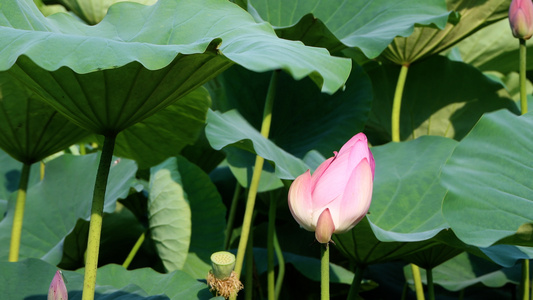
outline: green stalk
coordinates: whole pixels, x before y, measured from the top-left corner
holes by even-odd
[[[391,120],[392,142],[400,142],[400,119],[401,105],[403,94],[403,92],[407,76],[409,65],[407,63],[402,65],[399,75],[393,101],[393,104]],[[424,300],[424,296],[423,289],[419,267],[413,264],[411,264],[416,293],[418,300]]]
[[[233,197],[230,208],[230,213],[229,211],[227,226],[225,232],[225,236],[224,249],[227,250],[229,249],[229,245],[231,241],[231,235],[232,233],[236,210],[240,193],[242,188],[238,182],[236,182],[236,186],[234,192]]]
[[[525,300],[530,300],[529,294],[530,294],[529,270],[529,261],[528,259],[524,259],[522,263],[522,280],[521,284],[522,288],[522,299]]]
[[[421,279],[420,270],[418,266],[412,263],[411,262],[411,266],[415,288],[417,300],[423,300],[425,299],[422,282]]]
[[[408,70],[409,66],[408,64],[404,64],[401,68],[398,79],[394,97],[393,102],[391,121],[391,125],[392,141],[395,142],[400,142],[400,115],[402,98]]]
[[[95,182],[91,212],[87,250],[83,293],[82,296],[82,300],[93,300],[95,291],[96,280],[100,241],[105,195],[109,172],[112,159],[116,135],[105,136],[105,137]]]
[[[24,212],[26,197],[26,193],[28,184],[31,165],[27,163],[23,163],[19,184],[19,188],[17,192],[17,196],[11,234],[10,249],[8,260],[10,262],[18,262],[19,254],[21,238]]]
[[[350,288],[349,293],[347,299],[350,300],[355,300],[358,298],[358,294],[361,283],[366,266],[357,266],[355,272],[351,287]]]
[[[245,296],[245,300],[252,300],[253,298],[253,267],[254,263],[253,252],[253,229],[250,233],[250,238],[247,244],[246,253],[246,273],[244,289]],[[231,299],[235,300],[237,296],[231,298]]]
[[[526,84],[526,53],[527,55],[526,40],[521,38],[519,40],[519,76],[520,92],[521,114],[526,114],[528,111],[527,99]],[[529,300],[529,296],[530,292],[529,289],[530,285],[529,280],[529,259],[524,259],[522,265],[522,278],[523,300]]]
[[[253,172],[248,195],[240,239],[236,259],[235,273],[239,279],[243,264],[246,247],[251,226],[251,222],[255,205],[255,201],[259,185],[260,177],[264,162],[263,158],[257,155],[256,158]],[[263,119],[261,127],[261,134],[263,137],[268,138],[271,122],[273,104],[275,96],[275,93],[279,71],[274,71],[272,75],[266,98],[263,115]]]
[[[285,264],[282,251],[281,250],[277,236],[277,234],[274,230],[274,247],[276,254],[276,255],[278,262],[278,275],[277,277],[275,289],[276,299],[279,299],[280,294],[284,277],[285,269]]]
[[[131,263],[131,262],[137,253],[145,239],[145,232],[143,232],[138,239],[128,255],[124,262],[122,266],[126,269],[128,268]]]
[[[428,296],[429,300],[435,300],[434,285],[432,273],[432,269],[427,269],[426,272],[427,283],[428,289]]]
[[[268,300],[275,300],[275,283],[274,260],[274,244],[275,226],[277,199],[270,192],[270,199],[269,216],[267,236],[267,290]]]
[[[330,299],[329,288],[329,243],[325,243],[325,247],[321,247],[322,256],[321,261],[321,300],[328,300]]]
[[[526,55],[527,51],[526,44],[526,40],[520,38],[519,41],[519,76],[520,92],[521,114],[527,113],[527,104],[526,83]]]

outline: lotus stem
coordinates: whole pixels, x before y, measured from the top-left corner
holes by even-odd
[[[248,195],[246,205],[244,217],[240,239],[237,254],[235,272],[239,278],[242,270],[242,269],[246,248],[251,227],[251,222],[254,210],[256,196],[258,190],[260,178],[264,163],[264,159],[257,154],[256,158]],[[268,138],[271,123],[273,103],[274,101],[277,84],[277,80],[279,76],[279,71],[274,71],[272,75],[267,94],[263,114],[263,119],[261,127],[261,134],[263,137]]]
[[[349,300],[353,300],[358,299],[358,294],[361,283],[366,266],[357,266],[355,272],[351,287],[350,288],[349,293],[347,299]]]
[[[393,103],[391,121],[391,126],[392,142],[400,142],[400,119],[401,105],[403,94],[403,92],[408,72],[409,64],[404,64],[401,68],[398,79],[394,96]]]
[[[14,216],[12,226],[10,246],[10,250],[8,258],[8,262],[17,262],[19,257],[23,220],[25,205],[27,188],[28,184],[31,165],[25,162],[22,167],[21,175],[19,181],[19,188],[17,192],[17,196],[16,200]]]
[[[431,300],[435,300],[434,284],[433,279],[432,269],[430,268],[428,269],[426,269],[426,274],[428,290],[428,298]]]
[[[321,300],[328,300],[330,299],[329,288],[329,243],[324,244],[325,247],[321,247],[321,253],[322,251],[321,260]]]
[[[276,299],[279,299],[280,294],[283,282],[285,270],[285,264],[282,251],[281,250],[277,236],[277,234],[274,230],[274,247],[276,254],[276,255],[278,262],[278,275],[277,277],[275,289]]]
[[[254,262],[253,251],[253,229],[250,233],[250,238],[247,245],[246,252],[246,274],[245,283],[246,281],[245,290],[245,300],[252,300],[253,298],[253,266]],[[236,300],[234,299],[237,299],[232,297],[231,299]],[[255,214],[254,212],[254,216],[253,220],[255,218]]]
[[[267,290],[268,300],[276,300],[275,291],[275,286],[274,253],[274,244],[275,226],[276,212],[277,204],[276,197],[270,192],[270,201],[267,238]]]
[[[115,144],[116,135],[109,135],[105,137],[95,182],[91,212],[87,250],[87,254],[85,268],[84,287],[83,289],[82,300],[93,300],[95,291],[97,270],[101,232],[105,197],[106,188]]]
[[[525,300],[530,300],[530,290],[529,269],[529,261],[528,259],[524,259],[522,263],[522,280],[521,284],[522,288],[522,299]]]
[[[127,270],[132,261],[135,256],[140,248],[145,239],[146,232],[143,232],[138,239],[133,247],[122,265]]]
[[[416,294],[417,300],[425,300],[425,299],[422,282],[421,279],[420,270],[418,266],[412,263],[411,262],[411,267],[413,275],[413,279],[415,287]]]
[[[525,114],[528,110],[526,88],[526,53],[527,55],[526,40],[521,38],[519,40],[519,76],[520,92],[521,114]]]
[[[232,200],[228,217],[228,221],[226,226],[225,235],[224,249],[227,250],[229,249],[233,227],[234,220],[239,197],[241,192],[242,188],[238,182],[236,182],[236,184]]]

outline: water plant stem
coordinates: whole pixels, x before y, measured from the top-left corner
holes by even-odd
[[[285,265],[282,251],[277,237],[277,234],[274,230],[274,247],[276,255],[278,262],[278,275],[276,281],[275,289],[276,299],[279,299],[280,294],[283,282],[285,271]]]
[[[435,296],[432,270],[430,267],[430,269],[426,269],[426,273],[428,292],[428,296],[429,300],[435,300]]]
[[[528,109],[527,105],[526,82],[526,55],[527,51],[526,44],[526,40],[520,38],[519,41],[519,76],[520,92],[521,114],[527,113]]]
[[[274,257],[274,246],[275,224],[277,203],[276,198],[273,193],[270,193],[270,203],[268,220],[267,243],[267,290],[268,300],[276,300],[275,291],[275,275],[274,264],[275,266]]]
[[[122,265],[125,269],[127,269],[131,263],[131,262],[137,253],[145,239],[145,236],[146,232],[143,232],[138,239],[135,244],[132,248],[130,252]]]
[[[522,263],[522,280],[521,284],[522,288],[522,299],[525,300],[530,300],[530,290],[529,269],[529,261],[528,259],[524,259]]]
[[[366,266],[357,266],[355,272],[354,276],[349,292],[347,299],[350,300],[355,300],[358,298],[358,294],[361,283]]]
[[[521,115],[526,114],[528,111],[527,99],[526,82],[526,53],[527,55],[526,40],[521,38],[519,40],[519,77],[520,93]],[[529,270],[529,259],[524,259],[522,263],[522,292],[524,300],[529,300],[530,289]]]
[[[253,229],[250,232],[250,238],[247,244],[246,253],[246,275],[244,289],[245,296],[245,300],[253,300],[253,266],[254,262],[253,253]],[[236,296],[235,296],[230,299],[236,300]],[[256,217],[254,216],[252,220]]]
[[[95,291],[97,269],[102,223],[106,188],[115,144],[116,135],[109,135],[105,137],[95,182],[91,212],[87,250],[87,254],[85,268],[84,285],[83,289],[82,300],[93,300]]]
[[[237,182],[236,181],[236,185],[233,196],[228,217],[227,226],[225,232],[225,236],[224,249],[228,251],[231,240],[231,237],[233,229],[233,225],[237,206],[239,197],[242,189],[241,185]]]
[[[322,253],[321,258],[321,300],[328,300],[330,299],[329,288],[329,243],[327,243],[320,248]]]
[[[403,93],[404,88],[408,72],[409,64],[404,64],[401,68],[398,79],[394,96],[393,103],[391,121],[391,126],[392,142],[400,142],[400,119],[401,105]]]
[[[418,266],[412,263],[411,262],[411,266],[413,277],[413,278],[417,300],[423,300],[425,299],[422,282],[421,279],[420,270]]]
[[[257,154],[255,162],[247,199],[242,228],[237,254],[236,258],[235,273],[239,279],[241,273],[249,234],[251,227],[251,222],[255,205],[255,201],[259,185],[260,178],[264,162],[263,158],[258,155]],[[279,76],[279,71],[274,71],[272,75],[267,94],[263,114],[263,118],[261,128],[261,135],[266,138],[268,138],[271,123],[273,103],[275,96],[275,92],[277,85],[277,80]]]
[[[30,169],[31,165],[25,162],[22,167],[21,175],[19,181],[19,187],[17,193],[14,216],[13,219],[9,254],[8,259],[9,262],[17,262],[19,257],[23,220],[25,205],[26,197],[26,193],[29,179]]]

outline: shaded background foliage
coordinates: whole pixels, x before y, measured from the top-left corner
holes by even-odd
[[[219,24],[214,33],[201,17],[176,25],[169,21],[172,10],[144,16],[140,23],[137,13],[150,11],[134,4],[116,4],[101,24],[109,6],[107,1],[66,1],[37,3],[43,13],[64,11],[45,20],[31,1],[19,1],[16,7],[29,21],[2,6],[0,15],[12,24],[2,23],[4,33],[19,39],[23,27],[29,41],[41,39],[44,29],[62,31],[56,38],[70,46],[90,40],[84,24],[97,24],[101,34],[112,36],[110,25],[144,24],[144,39],[162,28],[190,36],[185,45],[147,43],[131,51],[152,70],[165,68],[178,53],[195,53],[188,58],[215,59],[224,71],[203,70],[199,77],[214,77],[202,87],[190,83],[183,98],[145,119],[132,105],[131,112],[140,122],[122,131],[118,139],[106,202],[96,299],[120,297],[127,299],[208,299],[212,297],[203,280],[209,267],[209,253],[223,249],[227,238],[230,249],[236,249],[246,193],[240,191],[234,227],[224,231],[236,185],[247,189],[256,153],[269,161],[262,174],[254,227],[254,299],[264,297],[267,216],[271,196],[278,202],[276,228],[287,269],[281,299],[314,299],[319,292],[313,281],[319,281],[319,246],[312,233],[300,230],[287,209],[286,195],[289,182],[308,168],[313,169],[358,131],[367,133],[377,165],[371,213],[349,233],[335,236],[332,257],[332,299],[345,299],[355,270],[365,269],[361,297],[371,299],[399,299],[405,284],[412,284],[406,263],[414,262],[433,271],[439,299],[455,299],[462,290],[464,299],[513,299],[520,279],[519,260],[531,258],[532,189],[529,174],[532,167],[531,114],[517,116],[517,41],[512,37],[505,17],[510,0],[380,1],[339,0],[335,1],[267,0],[234,1],[250,14],[239,11],[239,18]],[[13,208],[21,162],[37,162],[53,152],[28,159],[19,130],[31,113],[13,113],[12,106],[28,112],[34,103],[56,112],[39,99],[50,94],[46,81],[30,80],[18,68],[30,65],[38,70],[54,71],[55,75],[93,72],[86,78],[99,74],[97,68],[113,68],[104,73],[117,80],[115,67],[125,65],[123,58],[103,54],[102,63],[92,58],[74,65],[64,64],[60,53],[0,51],[2,87],[0,127],[0,206],[0,288],[9,299],[44,298],[57,265],[65,270],[71,299],[80,297],[88,223],[89,202],[101,139],[74,126],[76,140],[67,143],[53,138],[67,137],[68,133],[52,134],[51,144],[65,151],[56,157],[45,159],[45,179],[38,178],[38,164],[32,167],[23,232],[20,263],[6,263]],[[401,63],[410,66],[401,108],[401,143],[391,143],[391,115],[392,99]],[[258,133],[269,77],[274,69],[282,69],[275,103],[270,140],[263,139]],[[210,17],[224,19],[224,13],[237,9],[224,0],[194,1],[158,0],[169,9],[180,4],[191,12],[215,14]],[[120,267],[138,237],[145,232],[146,238],[128,270]],[[279,61],[273,62],[264,56],[267,51],[256,46],[272,41]],[[11,93],[6,87],[9,74],[14,74],[21,89]],[[336,56],[334,65],[327,66],[328,51],[303,46],[324,47]],[[226,33],[237,24],[254,29]],[[46,135],[34,130],[32,140],[45,140]],[[214,13],[206,6],[213,5],[224,9]],[[101,125],[79,124],[91,130]],[[51,67],[42,65],[52,56]],[[280,41],[277,37],[304,43]],[[27,289],[27,281],[37,283]],[[300,58],[297,50],[307,51]],[[146,78],[157,72],[146,71]]]

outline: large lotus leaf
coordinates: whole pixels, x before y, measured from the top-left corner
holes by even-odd
[[[415,23],[424,25],[435,24],[442,29],[445,25],[449,14],[442,0],[416,1],[412,0],[394,1],[382,0],[374,1],[350,0],[338,0],[332,1],[310,0],[248,0],[248,9],[256,18],[267,21],[276,27],[276,31],[280,37],[304,41],[308,45],[327,47],[330,51],[334,52],[345,47],[358,47],[368,58],[373,58],[379,55],[396,36],[407,36],[411,34]]]
[[[209,110],[208,115],[208,123],[206,129],[206,135],[212,147],[218,150],[230,145],[255,153],[265,159],[275,163],[275,171],[278,177],[282,179],[293,179],[305,172],[308,168],[303,161],[290,154],[277,146],[271,141],[265,138],[253,127],[234,109],[224,113]]]
[[[483,71],[497,71],[505,74],[512,71],[518,71],[519,67],[518,59],[519,55],[519,41],[512,35],[508,19],[504,19],[481,30],[459,43],[456,47],[459,51],[461,57],[463,61],[470,64]],[[527,57],[533,57],[533,45],[530,41],[526,43],[527,47]],[[527,70],[533,69],[533,59],[527,59]]]
[[[533,154],[533,134],[530,129],[533,125],[533,114],[517,116],[505,110],[501,110],[482,117],[470,134],[461,141],[442,170],[442,184],[449,190],[444,200],[442,210],[445,218],[458,237],[466,243],[482,247],[487,247],[506,237],[512,237],[508,244],[533,246],[532,233],[533,208],[530,170],[533,168],[533,163],[530,158]]]
[[[87,23],[92,25],[96,24],[102,20],[106,14],[110,6],[115,3],[125,1],[135,2],[147,5],[152,5],[158,1],[156,0],[60,0],[61,4],[62,3]]]
[[[383,242],[377,239],[366,217],[353,228],[353,229],[346,233],[333,235],[334,247],[338,248],[342,254],[348,258],[359,267],[363,267],[373,264],[396,260],[408,255],[432,246],[436,243],[430,240],[415,242]]]
[[[215,187],[205,173],[182,157],[171,158],[151,169],[150,193],[148,206],[151,234],[163,263],[168,271],[182,269],[196,278],[204,278],[210,268],[210,258],[211,254],[223,248],[225,223],[225,208]]]
[[[107,265],[98,269],[98,274],[95,299],[103,300],[119,299],[123,300],[160,299],[208,299],[212,297],[205,285],[192,278],[183,272],[178,271],[167,274],[161,274],[149,269],[140,269],[128,271],[118,265]],[[0,289],[5,299],[46,299],[51,280],[58,268],[39,259],[27,259],[16,263],[0,262]],[[83,272],[63,271],[63,274],[67,281],[66,286],[69,293],[69,299],[81,299],[81,291],[83,287]]]
[[[513,111],[517,112],[516,104],[508,98],[510,96],[501,93],[502,86],[488,78],[478,70],[464,63],[452,61],[442,56],[434,56],[409,67],[406,84],[403,95],[400,119],[400,135],[402,140],[415,138],[422,135],[440,135],[460,140],[470,131],[482,114],[502,108],[507,108]],[[385,64],[377,67],[368,66],[368,74],[372,80],[374,93],[374,103],[366,130],[374,145],[390,141],[392,104],[400,67]]]
[[[456,248],[443,244],[438,244],[430,247],[421,251],[403,257],[404,260],[410,263],[413,263],[418,266],[425,269],[432,269],[437,266],[458,255],[464,251],[462,249]]]
[[[442,216],[441,207],[442,202],[447,190],[441,186],[439,177],[441,169],[458,142],[451,139],[434,136],[424,136],[415,140],[401,143],[391,143],[381,146],[372,148],[376,163],[373,198],[368,217],[377,238],[383,241],[419,241],[431,238],[444,229],[449,227]]]
[[[196,278],[204,278],[206,273],[211,267],[211,263],[210,258],[211,254],[223,248],[224,240],[226,209],[218,192],[208,175],[199,168],[182,157],[178,155],[177,160],[177,167],[180,173],[183,186],[188,198],[191,209],[191,220],[192,224],[189,251],[183,270]]]
[[[30,0],[5,3],[0,9],[0,33],[3,37],[0,47],[0,70],[7,70],[34,90],[59,111],[81,126],[96,133],[107,135],[115,134],[167,106],[235,63],[257,72],[283,68],[297,80],[309,75],[327,92],[334,92],[343,85],[350,72],[351,62],[347,59],[331,57],[326,49],[306,47],[302,43],[279,39],[268,23],[256,24],[252,17],[237,6],[225,0],[164,0],[150,6],[124,2],[113,5],[104,20],[95,26],[88,26],[70,15],[60,13],[44,18]]]
[[[0,147],[21,162],[31,164],[66,148],[87,136],[88,132],[69,121],[50,106],[42,101],[24,86],[5,73],[0,73]]]
[[[394,40],[383,53],[383,56],[397,64],[410,64],[430,55],[438,53],[452,46],[481,28],[506,17],[511,0],[491,0],[481,1],[459,0],[446,0],[448,10],[455,11],[459,13],[461,17],[459,21],[447,23],[445,28],[441,30],[436,28],[422,27],[417,27],[409,37],[397,37]]]
[[[78,218],[89,219],[91,202],[94,186],[94,182],[87,178],[95,178],[97,170],[99,155],[95,154],[81,156],[63,155],[46,164],[46,173],[44,179],[28,189],[25,211],[20,252],[21,258],[50,256],[50,262],[57,263],[61,258],[61,248],[62,240],[75,225]],[[126,196],[132,184],[137,168],[132,160],[122,159],[111,166],[104,210],[106,212],[114,212],[115,204],[117,198]],[[7,215],[0,223],[0,260],[6,260],[9,250],[9,244],[15,201],[9,201]]]
[[[488,287],[500,287],[508,283],[516,284],[520,281],[521,275],[520,265],[510,268],[503,268],[495,264],[467,253],[462,253],[432,270],[434,283],[452,291],[458,291],[470,286],[481,283]],[[412,278],[410,267],[405,267],[406,278]],[[421,270],[423,283],[426,283],[426,270]]]
[[[194,143],[201,133],[204,127],[206,118],[207,111],[211,103],[208,92],[203,88],[199,88],[186,95],[179,101],[169,106],[161,111],[134,125],[121,132],[117,137],[114,154],[118,156],[133,159],[136,161],[140,169],[145,169],[160,163],[169,157],[177,155],[186,146]]]
[[[171,158],[152,168],[150,172],[150,192],[148,206],[148,214],[151,236],[154,241],[159,254],[167,271],[174,271],[182,268],[186,259],[191,237],[191,211],[187,195],[183,189],[183,185],[181,181],[181,175],[177,169],[176,162],[176,158]]]
[[[285,74],[279,75],[272,114],[272,122],[269,135],[269,139],[273,141],[280,147],[294,155],[301,158],[311,150],[316,150],[326,157],[332,156],[334,151],[338,151],[347,140],[357,133],[363,130],[372,104],[372,93],[370,80],[360,66],[354,66],[344,90],[331,95],[320,94],[310,79],[295,81]],[[242,116],[255,128],[260,129],[265,101],[271,74],[267,73],[253,73],[238,66],[234,66],[212,81],[210,85],[222,86],[223,90],[218,92],[213,96],[216,109],[225,112],[232,109],[237,109]]]

